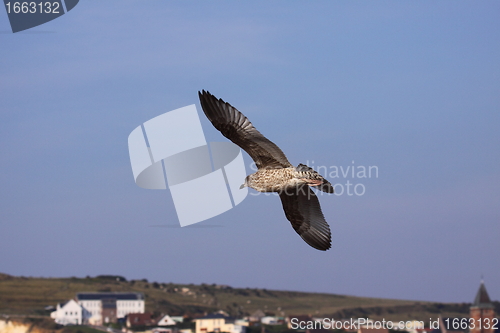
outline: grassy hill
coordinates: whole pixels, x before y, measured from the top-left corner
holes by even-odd
[[[277,315],[307,314],[335,318],[348,318],[367,317],[375,319],[400,320],[415,319],[427,321],[440,315],[461,317],[468,315],[470,304],[448,304],[346,296],[342,295],[268,290],[264,289],[246,289],[217,285],[190,285],[150,282],[144,279],[127,281],[123,278],[114,276],[104,276],[80,278],[38,278],[16,277],[0,273],[0,314],[48,315],[50,313],[43,308],[74,298],[77,292],[143,292],[146,300],[146,311],[158,314],[163,313],[174,315],[182,315],[187,314],[192,316],[218,310],[223,310],[234,316],[248,315],[259,309]],[[500,309],[500,304],[496,301],[497,313]]]

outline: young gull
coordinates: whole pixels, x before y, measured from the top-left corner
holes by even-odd
[[[255,161],[258,171],[246,177],[245,181],[241,188],[249,187],[261,192],[277,192],[280,197],[285,214],[294,229],[306,243],[316,249],[326,251],[331,247],[331,234],[329,226],[324,217],[317,197],[310,187],[314,187],[329,194],[334,192],[333,186],[318,173],[311,168],[303,164],[294,167],[288,160],[280,148],[261,134],[244,115],[231,105],[203,90],[199,95],[202,108],[205,114],[214,126],[218,130],[227,138],[247,152]]]

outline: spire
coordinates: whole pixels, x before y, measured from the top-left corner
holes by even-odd
[[[483,280],[481,280],[481,283],[479,289],[477,293],[474,301],[472,305],[473,307],[477,307],[486,308],[493,307],[493,304],[491,304],[491,301],[485,287]]]

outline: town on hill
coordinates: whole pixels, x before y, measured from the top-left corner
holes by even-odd
[[[0,324],[0,333],[11,333],[5,323],[10,318],[43,318],[54,323],[53,329],[83,327],[98,329],[109,332],[194,333],[224,332],[231,333],[273,333],[299,331],[322,333],[331,330],[364,333],[387,333],[394,330],[405,331],[412,333],[445,333],[449,332],[493,333],[498,324],[499,302],[492,302],[482,281],[473,303],[452,304],[367,298],[338,295],[230,287],[225,285],[190,285],[150,282],[145,279],[128,281],[120,276],[106,275],[82,278],[38,278],[16,277],[0,273],[0,322],[4,318],[4,325]],[[80,333],[91,333],[80,329]]]

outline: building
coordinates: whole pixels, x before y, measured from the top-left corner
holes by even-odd
[[[177,323],[183,323],[184,321],[184,317],[182,316],[171,316],[169,317]]]
[[[494,305],[492,304],[486,289],[483,281],[482,280],[480,286],[473,303],[470,309],[470,315],[471,319],[474,319],[475,327],[470,329],[470,333],[494,333],[495,331],[492,326],[493,320],[495,317]],[[490,325],[486,325],[486,323],[490,323]]]
[[[118,319],[123,318],[130,313],[144,313],[145,307],[144,295],[141,293],[111,293],[78,293],[75,299],[62,304],[58,304],[56,310],[51,313],[51,317],[59,324],[64,325],[72,324],[77,325],[87,324],[98,325],[105,323],[116,322]]]
[[[262,324],[269,325],[277,325],[281,324],[280,319],[279,317],[269,316],[264,316],[266,317],[262,317],[260,321]]]
[[[152,314],[150,313],[131,313],[127,315],[126,324],[126,326],[130,328],[132,327],[143,326],[151,326],[156,325],[156,321],[152,318]]]
[[[90,316],[85,323],[90,323],[96,325],[101,325],[105,323],[115,322],[119,319],[124,317],[131,313],[144,313],[145,309],[145,305],[144,294],[132,292],[127,293],[111,292],[105,292],[101,293],[78,293],[76,296],[76,302],[90,313]]]
[[[90,313],[80,305],[76,301],[72,299],[65,303],[58,304],[55,311],[51,312],[50,316],[54,319],[57,324],[64,325],[80,325],[85,322],[86,318],[90,317]]]
[[[169,326],[176,325],[177,321],[176,321],[171,317],[168,315],[166,315],[160,319],[157,324],[157,326]]]
[[[251,322],[255,323],[257,322],[261,322],[261,320],[264,316],[265,318],[265,314],[262,310],[258,309],[258,310],[254,312],[250,317],[249,315],[248,321]]]
[[[196,328],[195,333],[225,332],[230,333],[246,333],[246,326],[238,324],[234,318],[232,318],[220,313],[216,313],[212,314],[199,318],[195,319]]]

